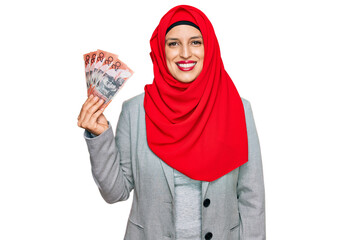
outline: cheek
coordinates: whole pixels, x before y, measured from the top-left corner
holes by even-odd
[[[170,58],[170,54],[166,53],[166,63],[169,69],[171,67],[172,61],[171,60],[173,59]]]
[[[177,51],[176,51],[172,49],[166,48],[165,51],[166,60],[170,62],[172,62],[176,55],[177,55]]]
[[[203,49],[201,50],[200,51],[199,55],[201,60],[205,59],[204,58],[204,50]]]
[[[195,50],[194,55],[198,57],[200,61],[203,61],[204,57],[204,53],[203,49],[201,49],[196,51]]]

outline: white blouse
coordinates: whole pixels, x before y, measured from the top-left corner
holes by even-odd
[[[194,180],[188,177],[175,169],[174,170],[175,196],[175,216],[176,238],[178,240],[201,240],[201,205],[202,207],[201,198],[201,187],[202,181]]]

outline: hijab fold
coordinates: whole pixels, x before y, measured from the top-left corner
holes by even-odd
[[[154,79],[152,84],[145,85],[144,105],[146,116],[146,129],[148,146],[157,156],[171,167],[195,180],[206,181],[214,181],[248,161],[248,147],[245,115],[242,101],[234,84],[224,68],[217,39],[212,24],[203,12],[194,7],[186,5],[179,5],[168,11],[162,18],[154,31],[150,40],[151,50],[150,55],[153,63]],[[177,21],[190,21],[199,27],[203,37],[204,47],[204,58],[203,69],[197,78],[192,82],[186,83],[176,80],[170,73],[167,67],[165,56],[165,37],[167,29]]]

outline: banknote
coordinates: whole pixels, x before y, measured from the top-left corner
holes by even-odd
[[[124,84],[134,73],[125,63],[118,59],[118,55],[98,49],[97,51],[91,52],[83,55],[84,60],[85,64],[85,70],[87,86],[87,95],[93,94],[99,98],[105,100],[101,108],[106,108],[112,100],[124,85]]]
[[[132,76],[134,72],[124,63],[120,59],[116,59],[108,70],[107,70],[99,77],[97,82],[92,92],[93,95],[103,99],[104,103],[102,107],[107,107],[110,102],[116,95],[124,85],[127,79],[128,79]]]
[[[118,55],[98,49],[97,51],[97,55],[94,67],[92,73],[91,80],[92,88],[90,93],[92,93],[92,92],[94,88],[98,83],[98,82],[101,77],[111,66],[114,61],[114,60],[118,58]]]
[[[90,87],[89,85],[88,95],[90,95],[93,88],[92,76],[95,65],[96,60],[97,56],[97,51],[93,52],[92,52],[90,60],[90,68],[89,72],[90,76]]]
[[[96,51],[95,51],[83,55],[85,66],[85,73],[86,79],[87,93],[88,97],[90,95],[91,85],[91,74],[90,70],[91,62],[92,55],[93,57],[95,53],[96,55]]]

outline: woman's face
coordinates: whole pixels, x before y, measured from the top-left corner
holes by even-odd
[[[202,36],[200,31],[193,26],[185,25],[179,25],[174,27],[166,34],[165,41],[165,51],[167,66],[172,76],[179,81],[187,83],[194,81],[201,72],[203,67],[204,53],[204,44]]]

